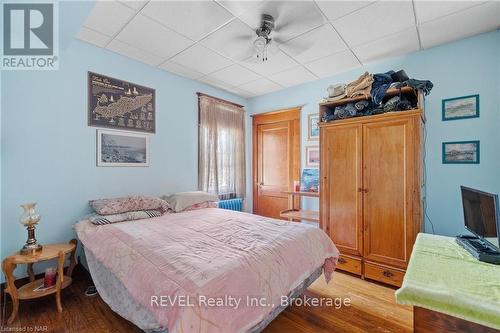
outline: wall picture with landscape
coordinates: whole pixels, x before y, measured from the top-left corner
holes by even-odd
[[[106,130],[97,130],[97,166],[149,166],[149,152],[148,148],[149,140],[148,136],[143,134]]]
[[[480,160],[480,141],[462,141],[460,142],[445,142],[442,144],[443,154],[443,164],[478,164]]]
[[[442,100],[442,121],[454,120],[479,117],[479,95],[469,95],[471,96],[456,97]]]

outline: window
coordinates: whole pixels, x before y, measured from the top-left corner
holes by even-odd
[[[199,133],[198,162],[199,166],[198,177],[199,190],[217,194],[222,199],[226,199],[245,196],[245,174],[244,111],[241,106],[205,95],[199,93]]]

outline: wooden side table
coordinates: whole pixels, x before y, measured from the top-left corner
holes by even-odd
[[[13,303],[13,309],[7,323],[11,324],[17,316],[19,305],[19,300],[39,298],[45,296],[55,293],[56,301],[58,312],[62,312],[61,297],[61,290],[70,285],[72,281],[71,275],[76,263],[76,256],[75,256],[77,240],[73,239],[67,244],[63,243],[43,245],[43,250],[34,254],[22,255],[18,252],[5,258],[2,263],[2,269],[6,277],[7,285],[5,292],[10,295]],[[58,262],[56,286],[43,291],[34,291],[34,289],[43,284],[43,278],[35,280],[33,269],[33,264],[44,261],[58,258]],[[20,264],[27,264],[27,272],[30,282],[18,288],[15,285],[15,278],[13,274],[14,269]],[[70,264],[67,270],[67,274],[64,276],[64,263],[67,254],[70,254]]]

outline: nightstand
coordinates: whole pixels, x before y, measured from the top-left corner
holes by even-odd
[[[5,292],[10,294],[13,304],[13,309],[7,323],[11,324],[17,316],[19,305],[19,300],[32,299],[55,294],[56,302],[58,311],[62,313],[61,296],[61,290],[70,285],[72,281],[71,275],[76,263],[76,258],[75,254],[77,243],[77,239],[72,239],[68,244],[63,243],[43,245],[42,250],[34,254],[22,255],[18,252],[5,258],[2,263],[2,269],[6,277],[7,285]],[[56,285],[48,289],[41,291],[34,291],[38,286],[43,285],[43,278],[35,280],[33,269],[33,264],[57,258],[58,262]],[[13,274],[14,269],[21,264],[27,264],[27,272],[30,282],[18,288],[15,285],[15,278]],[[64,263],[68,253],[70,256],[70,264],[64,276]]]

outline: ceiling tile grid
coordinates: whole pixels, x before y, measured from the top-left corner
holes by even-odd
[[[98,1],[75,38],[158,68],[223,89],[243,97],[257,96],[350,70],[377,60],[403,55],[488,31],[500,28],[500,1],[438,1],[410,0],[388,1],[384,0],[340,1],[323,0],[283,1],[256,0],[244,1],[220,0],[188,1],[107,0]],[[268,48],[268,62],[257,59],[253,43],[256,37],[255,29],[260,26],[260,18],[263,13],[274,16],[275,28],[271,34],[272,41]]]

